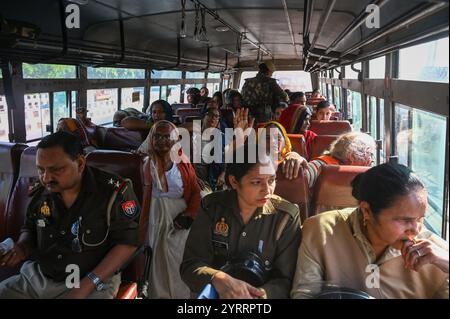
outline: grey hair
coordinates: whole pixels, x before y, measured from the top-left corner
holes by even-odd
[[[350,132],[342,135],[337,138],[330,146],[329,154],[341,162],[347,164],[353,164],[351,163],[347,163],[351,160],[355,160],[359,162],[367,161],[367,157],[374,153],[376,149],[376,145],[374,139],[370,135],[360,132]]]

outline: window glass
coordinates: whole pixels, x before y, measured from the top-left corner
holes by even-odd
[[[96,90],[87,90],[87,109],[92,121],[98,125],[100,125],[112,123],[114,113],[118,110],[118,89],[100,89]]]
[[[352,119],[353,126],[353,130],[356,131],[360,131],[362,127],[362,117],[361,98],[361,94],[358,92],[354,92],[350,90],[347,90],[348,117]]]
[[[333,103],[332,98],[332,88],[331,84],[328,84],[326,85],[327,89],[327,94],[325,96],[329,102],[330,101],[332,103]]]
[[[449,37],[399,50],[399,78],[407,80],[428,81],[449,83],[449,59]]]
[[[162,100],[167,100],[167,86],[161,86],[161,93],[160,95]]]
[[[203,72],[186,72],[186,79],[204,79],[205,77],[205,73]]]
[[[151,78],[154,79],[181,79],[182,77],[182,73],[181,71],[165,70],[152,70],[151,74]]]
[[[209,91],[209,97],[211,97],[212,99],[213,94],[218,91],[220,90],[220,83],[209,83],[208,82],[207,87]]]
[[[208,73],[208,79],[220,79],[221,75],[220,71],[219,73]]]
[[[0,96],[0,141],[8,142],[9,140],[8,134],[9,134],[8,110],[5,96],[1,95]]]
[[[377,117],[376,97],[370,96],[368,96],[368,102],[369,110],[368,114],[369,120],[368,119],[369,127],[369,131],[371,136],[375,139],[377,139],[377,124],[376,126],[377,118]]]
[[[345,78],[348,79],[358,79],[358,73],[352,70],[351,66],[350,65],[346,65],[348,66],[345,66]],[[356,63],[354,66],[355,69],[360,70],[361,70],[361,63]]]
[[[170,85],[168,86],[167,97],[167,101],[169,104],[178,103],[180,102],[181,92],[181,85]]]
[[[122,88],[121,95],[121,109],[130,108],[134,108],[140,111],[143,109],[144,103],[144,87],[137,87],[133,88]]]
[[[380,138],[383,142],[384,141],[384,103],[384,99],[379,99],[380,107]],[[380,163],[384,163],[385,161],[385,154],[384,143],[383,143],[383,147],[380,153]]]
[[[71,94],[71,116],[74,118],[76,118],[76,112],[78,97],[78,91],[72,91]]]
[[[23,73],[23,78],[27,79],[46,78],[50,79],[63,78],[69,79],[72,78],[76,78],[76,67],[69,65],[45,64],[32,64],[22,63]]]
[[[150,90],[150,104],[160,99],[160,86],[152,86]]]
[[[66,92],[54,92],[53,95],[53,132],[55,132],[57,128],[57,124],[60,118],[66,118],[70,117],[70,109],[67,100]]]
[[[103,68],[99,68],[87,67],[87,75],[88,79],[145,79],[145,70],[141,69],[114,68],[108,68],[110,67]]]
[[[446,122],[446,118],[441,116],[408,107],[400,104],[396,104],[395,109],[395,120],[396,136],[396,147],[400,163],[409,166],[420,178],[427,188],[428,194],[428,209],[425,223],[428,228],[437,234],[441,236],[442,216],[443,208],[445,172]]]
[[[37,93],[33,94],[27,94],[24,96],[25,108],[25,114],[26,136],[27,141],[36,139],[41,138],[49,134],[50,134],[50,118],[49,97],[49,93]]]
[[[275,78],[280,86],[283,90],[288,89],[292,92],[302,91],[303,92],[307,92],[312,91],[311,77],[308,72],[300,71],[275,71],[272,76],[272,78]]]
[[[334,103],[336,106],[336,111],[340,112],[341,108],[341,102],[340,91],[340,87],[336,86],[334,86]]]
[[[385,75],[385,56],[383,56],[369,61],[369,77],[372,79],[384,79]]]

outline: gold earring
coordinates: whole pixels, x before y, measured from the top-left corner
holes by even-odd
[[[363,221],[363,226],[366,227],[367,227],[367,219],[364,218]]]

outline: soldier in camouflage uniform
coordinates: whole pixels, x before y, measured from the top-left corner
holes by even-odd
[[[252,114],[255,118],[256,123],[266,122],[271,120],[272,114],[272,106],[278,106],[280,102],[288,102],[288,96],[271,76],[275,68],[272,62],[268,61],[259,65],[259,71],[256,77],[247,79],[242,89],[242,96],[244,106],[249,108]]]

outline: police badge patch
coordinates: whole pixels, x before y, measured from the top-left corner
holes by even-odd
[[[121,206],[122,210],[127,217],[131,218],[135,217],[138,211],[138,209],[135,201],[133,200],[131,201],[127,201],[121,204]]]

